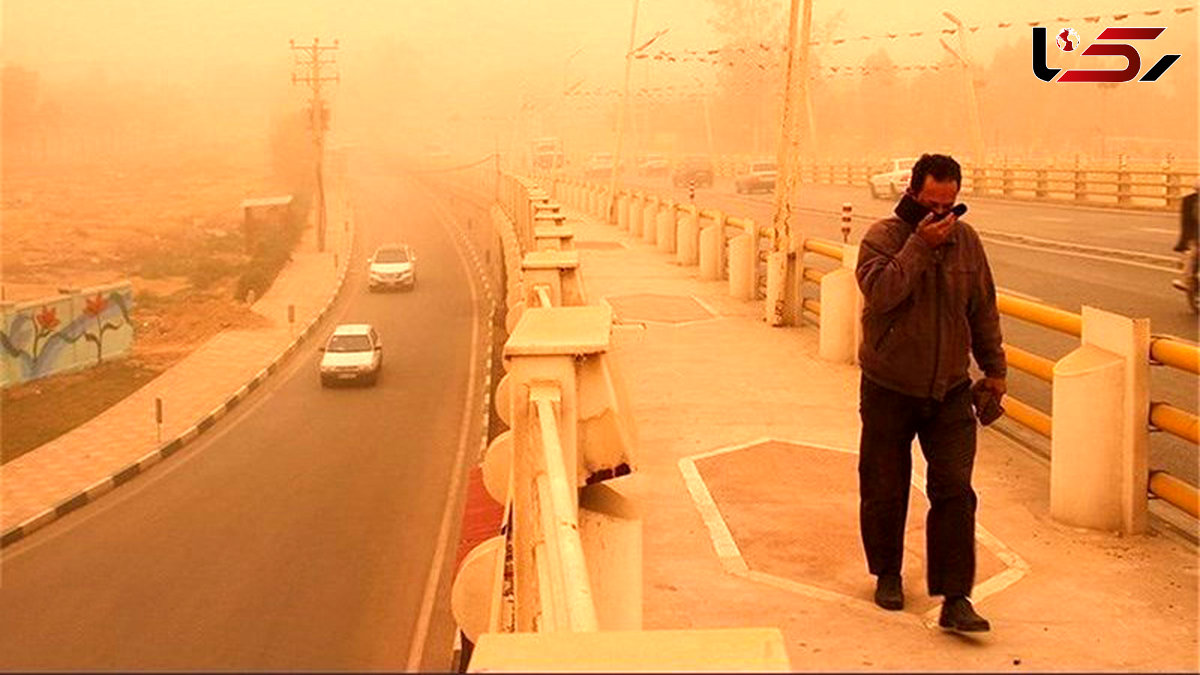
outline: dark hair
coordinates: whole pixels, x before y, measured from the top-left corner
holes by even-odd
[[[922,155],[912,167],[910,183],[910,190],[914,195],[918,194],[924,185],[926,175],[931,176],[936,180],[943,182],[952,180],[961,187],[961,169],[959,163],[948,155],[926,153]]]

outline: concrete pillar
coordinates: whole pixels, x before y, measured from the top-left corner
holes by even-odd
[[[750,236],[746,234],[735,236],[730,242],[729,285],[729,293],[733,297],[745,300],[753,300],[755,295],[754,280],[754,257],[753,243]]]
[[[694,208],[685,208],[681,213],[679,218],[678,235],[676,245],[676,260],[679,264],[689,266],[697,265],[699,260],[699,249],[698,242],[699,232],[697,224],[697,218]]]
[[[1101,530],[1140,533],[1146,528],[1148,467],[1149,361],[1149,319],[1132,319],[1084,305],[1081,346],[1055,364],[1053,388],[1054,417],[1051,462],[1051,516],[1064,523]]]
[[[667,202],[659,213],[657,223],[657,249],[661,252],[669,254],[675,253],[676,247],[676,217],[677,211],[674,202]]]
[[[704,280],[716,280],[720,279],[719,259],[717,252],[717,244],[720,233],[718,226],[710,226],[702,229],[699,236],[699,256],[700,278]]]
[[[645,197],[641,192],[635,192],[631,204],[630,233],[634,236],[640,238],[642,234],[643,223],[645,203]]]
[[[618,199],[618,221],[617,225],[620,230],[624,231],[628,231],[630,227],[630,195],[626,192],[622,192]]]
[[[843,267],[828,273],[821,278],[820,289],[821,311],[819,333],[819,354],[822,359],[839,363],[851,363],[855,362],[856,346],[856,325],[860,323],[860,316],[857,310],[858,289],[854,273]]]
[[[712,247],[712,255],[715,261],[716,279],[720,279],[725,277],[726,265],[726,246],[725,233],[726,217],[724,212],[716,211],[713,216],[713,220],[716,237],[709,243]]]
[[[642,240],[648,244],[655,245],[657,238],[657,219],[659,208],[659,198],[655,196],[647,198],[644,210]]]

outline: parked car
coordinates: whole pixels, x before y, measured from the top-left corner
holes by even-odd
[[[587,161],[584,167],[584,173],[587,178],[601,178],[610,176],[613,169],[614,163],[613,154],[606,152],[593,154]]]
[[[706,156],[688,156],[680,160],[676,166],[672,178],[673,184],[678,187],[684,187],[694,182],[697,187],[712,187],[715,173],[712,162]]]
[[[902,158],[889,160],[878,167],[877,172],[868,178],[869,186],[872,197],[879,198],[895,198],[900,196],[908,186],[910,179],[912,166],[916,163],[917,158]]]
[[[660,154],[648,154],[644,156],[639,164],[639,173],[645,176],[666,176],[669,172],[670,166],[666,157]]]
[[[339,383],[364,381],[372,386],[377,382],[383,361],[382,343],[375,329],[370,324],[341,324],[336,327],[324,347],[319,350],[323,353],[319,366],[322,387]]]
[[[737,193],[770,192],[775,189],[777,177],[777,165],[775,161],[767,160],[749,162],[744,171],[735,178],[735,189]]]
[[[369,259],[368,290],[373,291],[379,288],[405,288],[410,290],[414,288],[416,283],[416,273],[415,268],[416,256],[410,247],[405,244],[386,244],[379,247]]]

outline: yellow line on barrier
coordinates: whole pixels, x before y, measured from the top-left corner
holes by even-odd
[[[843,251],[840,245],[832,241],[817,239],[804,239],[804,250],[839,260],[843,260]]]
[[[754,224],[752,219],[735,216],[730,216],[726,218],[726,224],[730,226],[740,228],[744,230],[749,234],[752,229]]]
[[[1052,422],[1049,415],[1011,396],[1004,397],[1005,415],[1014,421],[1019,423],[1047,438],[1051,438]]]
[[[1164,471],[1151,471],[1149,479],[1148,491],[1189,514],[1194,518],[1200,518],[1200,497],[1195,486],[1190,485]]]
[[[826,272],[810,267],[805,267],[803,273],[803,280],[819,284]]]
[[[1053,361],[1006,343],[1003,347],[1005,351],[1008,364],[1017,369],[1031,374],[1047,382],[1053,382]]]
[[[805,298],[802,304],[803,309],[808,310],[819,317],[821,312],[821,303],[815,299]]]
[[[999,311],[1003,314],[1075,336],[1081,336],[1082,328],[1082,319],[1081,315],[1052,307],[1036,302],[1019,298],[1005,293],[998,293],[997,300]]]
[[[1167,337],[1152,337],[1150,345],[1150,358],[1162,364],[1188,371],[1195,374],[1200,374],[1200,347]]]
[[[1153,426],[1196,444],[1200,442],[1200,434],[1198,434],[1198,417],[1193,414],[1164,402],[1152,402],[1150,406],[1150,422]]]

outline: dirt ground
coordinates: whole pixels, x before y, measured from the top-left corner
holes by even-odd
[[[240,228],[242,199],[288,193],[271,175],[264,158],[180,161],[171,165],[105,166],[62,166],[32,170],[5,165],[0,188],[0,283],[5,301],[22,301],[55,295],[58,288],[87,286],[129,279],[133,283],[135,342],[130,356],[85,371],[46,378],[8,388],[0,394],[0,461],[7,462],[87,421],[146,383],[223,329],[255,327],[265,321],[233,298],[233,289],[246,259]]]

